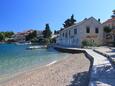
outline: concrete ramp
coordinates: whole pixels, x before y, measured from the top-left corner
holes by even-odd
[[[94,61],[91,72],[91,76],[89,86],[115,86],[115,70],[112,66],[108,59],[105,57],[97,53],[92,50],[86,50],[86,52],[94,58]]]

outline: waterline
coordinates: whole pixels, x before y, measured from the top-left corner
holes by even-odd
[[[27,71],[31,69],[39,68],[40,67],[48,64],[50,65],[56,62],[60,59],[61,59],[66,56],[67,56],[67,54],[61,53],[51,49],[52,50],[48,49],[50,50],[45,49],[31,50],[26,50],[26,47],[28,46],[24,45],[17,45],[19,46],[12,44],[2,44],[4,45],[0,45],[0,82],[5,81],[3,80],[10,78],[8,77],[13,77],[23,72]]]

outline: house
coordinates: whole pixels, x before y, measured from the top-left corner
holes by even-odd
[[[112,42],[115,41],[115,10],[113,10],[113,14],[110,19],[106,20],[102,25],[103,25],[103,28],[107,26],[111,28],[113,30],[109,33],[105,33],[104,31],[105,38],[104,36],[104,43],[106,43],[107,44]]]
[[[43,37],[42,31],[37,30],[33,30],[31,29],[23,32],[19,32],[13,35],[12,38],[17,42],[25,42],[26,40],[26,36],[29,35],[29,34],[34,32],[35,31],[36,31],[37,37],[37,38],[42,37]]]
[[[34,31],[34,30],[31,29],[23,32],[19,32],[13,35],[12,38],[17,42],[25,42],[26,40],[26,36]]]
[[[97,44],[98,45],[102,45],[103,43],[103,29],[101,23],[94,18],[95,17],[91,17],[87,19],[86,18],[82,21],[74,25],[67,28],[65,28],[62,30],[60,30],[59,35],[56,40],[56,43],[59,45],[65,46],[76,47],[82,47],[82,43],[84,40],[88,40],[93,42]]]
[[[25,33],[24,33],[19,32],[15,34],[11,37],[17,42],[25,42],[26,36],[25,38]]]
[[[115,29],[115,10],[113,10],[113,14],[110,19],[106,20],[103,24],[103,26],[108,26],[113,29]]]

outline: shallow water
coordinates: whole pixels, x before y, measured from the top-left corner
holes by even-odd
[[[6,77],[8,76],[6,75],[13,75],[15,73],[19,72],[19,71],[28,69],[33,67],[37,65],[38,66],[44,65],[56,60],[63,58],[61,57],[66,57],[67,55],[68,54],[58,52],[52,49],[41,49],[31,50],[27,50],[25,49],[29,46],[27,45],[23,45],[7,44],[1,44],[0,47],[0,80],[1,80]]]

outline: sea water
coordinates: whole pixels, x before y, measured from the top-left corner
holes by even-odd
[[[23,45],[7,44],[0,44],[0,81],[2,81],[4,79],[9,77],[9,75],[12,76],[10,75],[16,74],[16,73],[24,70],[31,69],[36,66],[38,67],[49,63],[53,61],[55,61],[67,56],[67,54],[58,52],[56,50],[52,49],[41,49],[29,50],[25,49],[29,46],[27,45]]]

